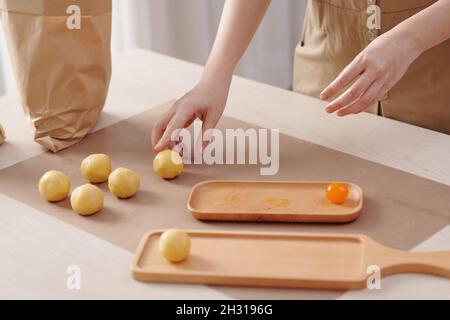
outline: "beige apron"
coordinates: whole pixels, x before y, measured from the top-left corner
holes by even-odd
[[[367,28],[367,20],[370,15],[366,12],[369,5],[376,4],[381,8],[381,29],[378,34],[385,33],[404,20],[436,2],[435,0],[311,0],[308,5],[302,38],[296,49],[294,65],[294,77],[293,90],[307,95],[318,97],[321,91],[338,76],[342,69],[350,63],[356,55],[362,51],[377,35]],[[377,106],[370,107],[369,111],[393,119],[449,134],[450,128],[450,39],[422,54],[410,67],[402,79],[388,93]]]

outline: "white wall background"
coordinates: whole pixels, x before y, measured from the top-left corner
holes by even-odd
[[[203,65],[205,63],[214,40],[222,9],[224,0],[113,0],[113,26],[112,49],[114,53],[119,53],[135,47],[145,48]],[[269,10],[249,49],[238,66],[237,74],[284,88],[291,88],[293,53],[301,32],[303,17],[307,0],[272,0]],[[15,84],[2,32],[0,35],[0,95],[15,92]]]

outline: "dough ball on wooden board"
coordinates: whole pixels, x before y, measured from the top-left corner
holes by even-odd
[[[162,256],[170,262],[175,263],[180,262],[186,259],[190,252],[191,243],[190,238],[188,234],[180,230],[176,229],[169,229],[162,234],[159,240],[159,250]]]
[[[104,204],[104,195],[102,190],[96,186],[91,184],[86,184],[76,188],[72,193],[70,201],[73,210],[77,213],[81,215],[86,216],[92,215],[96,213],[102,209]]]
[[[109,156],[105,154],[92,154],[87,157],[82,161],[80,169],[83,176],[89,181],[93,183],[101,183],[107,181],[108,177],[112,170],[112,166],[111,161]]]
[[[47,172],[41,177],[39,181],[38,188],[40,193],[47,201],[54,202],[60,201],[65,199],[69,195],[70,189],[70,177],[60,171],[52,170]]]
[[[108,180],[108,185],[109,189],[116,197],[121,198],[127,198],[131,197],[136,194],[139,188],[140,184],[140,176],[130,169],[119,167],[110,174]]]

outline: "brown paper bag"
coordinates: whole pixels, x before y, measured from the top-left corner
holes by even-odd
[[[96,122],[105,103],[111,75],[111,54],[110,50],[112,5],[110,0],[0,0],[0,8],[5,34],[24,111],[30,117],[35,129],[35,141],[54,152],[61,150],[81,140],[90,130]]]

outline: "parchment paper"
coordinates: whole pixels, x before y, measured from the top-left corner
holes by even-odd
[[[80,143],[57,154],[45,153],[0,171],[0,192],[109,241],[133,253],[142,235],[149,230],[165,228],[239,230],[293,232],[329,232],[362,233],[385,245],[401,249],[410,249],[450,223],[450,187],[359,158],[280,134],[280,170],[276,176],[260,176],[258,165],[187,165],[182,175],[173,181],[162,180],[152,170],[153,155],[150,143],[151,127],[166,106],[143,113],[91,134]],[[201,181],[210,179],[297,180],[351,181],[361,186],[366,200],[359,220],[349,224],[242,223],[200,222],[193,218],[185,206],[192,186]],[[85,182],[79,170],[81,159],[92,153],[105,153],[111,156],[114,168],[120,166],[131,168],[141,175],[141,189],[135,197],[127,200],[118,200],[108,191],[106,183],[99,185],[105,192],[105,208],[99,213],[90,217],[81,217],[70,210],[69,199],[56,204],[47,203],[39,195],[37,185],[40,176],[46,171],[52,169],[62,170],[72,177],[72,189]],[[282,298],[336,298],[340,292],[281,289],[268,289],[215,287],[237,298],[271,299]],[[219,128],[249,128],[253,126],[238,120],[224,117],[219,124]]]

